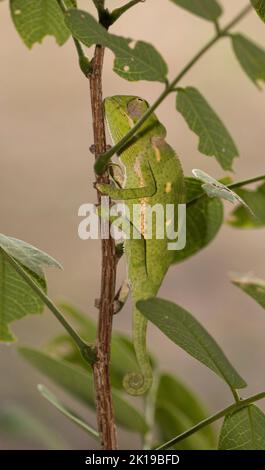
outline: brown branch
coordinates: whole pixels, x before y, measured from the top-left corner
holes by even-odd
[[[115,294],[116,272],[116,264],[115,245],[113,239],[102,239],[102,259],[101,288],[96,349],[97,351],[97,360],[93,366],[94,380],[96,395],[97,418],[102,448],[105,450],[117,450],[117,440],[115,423],[113,410],[111,389],[109,369],[113,311],[113,305]],[[91,101],[95,151],[96,156],[106,151],[106,140],[104,120],[104,115],[102,103],[102,74],[104,54],[104,48],[100,46],[96,46],[92,63],[92,71],[89,76],[90,84]],[[107,173],[97,177],[97,182],[104,183],[110,182]],[[98,199],[100,203],[100,195],[98,192]]]

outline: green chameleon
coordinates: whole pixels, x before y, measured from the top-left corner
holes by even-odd
[[[177,211],[177,205],[185,202],[185,184],[181,165],[174,151],[166,142],[166,130],[153,113],[145,122],[133,138],[118,155],[121,163],[123,178],[114,184],[98,184],[97,188],[105,195],[109,195],[112,199],[123,201],[132,214],[133,205],[137,204],[138,210],[137,217],[132,220],[141,236],[136,239],[125,239],[124,250],[127,262],[128,278],[134,303],[133,322],[133,342],[138,363],[141,373],[133,372],[125,375],[123,384],[127,392],[133,395],[141,395],[147,392],[152,383],[152,369],[146,347],[146,337],[147,321],[135,306],[138,300],[150,298],[155,296],[173,259],[174,251],[168,251],[168,238],[158,239],[153,234],[149,239],[145,237],[144,224],[144,216],[147,205],[152,208],[159,203],[165,208],[166,204],[174,204],[174,210]],[[129,96],[113,96],[104,101],[106,120],[113,143],[117,143],[134,125],[148,108],[147,102],[137,97]],[[166,214],[162,224],[169,225],[172,221],[166,219]],[[152,228],[155,228],[155,221],[152,217]]]

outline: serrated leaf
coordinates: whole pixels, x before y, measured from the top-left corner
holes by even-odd
[[[214,156],[224,170],[231,170],[233,159],[238,156],[238,151],[231,136],[230,135],[220,119],[210,106],[208,103],[198,90],[192,87],[188,87],[178,91],[176,103],[177,110],[182,114],[189,127],[199,138],[199,151],[208,156]]]
[[[218,4],[216,0],[170,0],[176,5],[181,7],[198,16],[210,21],[216,21],[222,13],[222,7]]]
[[[244,207],[239,206],[231,213],[227,222],[232,226],[236,228],[255,228],[264,227],[265,223],[265,183],[263,183],[254,190],[241,189],[236,189],[236,193],[243,199],[250,209],[251,209],[252,213]]]
[[[223,221],[223,205],[221,201],[217,199],[212,199],[204,197],[198,199],[191,205],[187,205],[187,240],[185,248],[182,250],[174,252],[174,263],[180,262],[197,253],[208,245],[215,237],[221,228]],[[193,178],[185,178],[185,183],[187,194],[187,203],[203,194],[200,182]]]
[[[265,22],[265,0],[250,0],[253,6],[262,20]]]
[[[32,271],[40,277],[44,279],[43,267],[54,267],[62,269],[62,265],[52,257],[46,253],[31,245],[21,240],[11,237],[0,234],[0,246],[11,256],[31,271]]]
[[[261,279],[256,278],[247,276],[236,277],[234,276],[231,280],[233,284],[240,288],[257,302],[265,309],[265,281]]]
[[[91,371],[85,371],[79,367],[51,356],[43,352],[29,348],[19,348],[19,351],[26,360],[32,365],[60,386],[66,391],[79,400],[93,409],[95,409],[94,390],[94,385]],[[147,426],[141,413],[124,398],[121,392],[113,388],[112,391],[113,401],[116,419],[120,425],[127,429],[143,434],[147,431]]]
[[[156,420],[160,427],[161,440],[168,441],[172,436],[180,434],[207,417],[204,408],[195,395],[182,383],[174,376],[170,374],[162,374],[159,381],[156,400]],[[189,439],[183,441],[180,445],[175,447],[181,449],[185,448],[192,449],[212,448],[215,444],[215,437],[211,425],[204,428]]]
[[[42,396],[49,402],[59,411],[66,417],[69,419],[86,432],[91,436],[97,439],[98,439],[99,435],[97,431],[85,422],[80,417],[76,415],[76,413],[71,410],[63,404],[62,403],[48,388],[40,384],[39,383],[38,388],[38,389]]]
[[[255,405],[249,405],[225,417],[225,419],[221,431],[219,443],[219,450],[265,450],[265,414]]]
[[[20,240],[0,234],[0,341],[10,342],[15,340],[8,326],[8,324],[29,314],[37,314],[42,313],[44,307],[43,303],[32,289],[22,277],[16,271],[5,256],[4,252],[13,257],[26,271],[39,287],[46,291],[46,283],[43,271],[43,266],[52,266],[61,267],[55,260],[45,253],[30,245]]]
[[[192,172],[195,177],[204,183],[201,187],[210,198],[218,198],[227,200],[232,203],[239,203],[242,205],[252,213],[251,209],[248,206],[243,199],[241,199],[239,195],[230,189],[222,183],[214,178],[203,171],[199,169],[193,169]]]
[[[238,389],[246,387],[246,383],[239,375],[230,363],[218,345],[215,341],[198,321],[186,310],[170,301],[158,298],[154,298],[137,302],[137,307],[146,318],[157,326],[167,337],[193,357],[205,365],[213,371],[220,377],[233,389]]]
[[[25,44],[30,48],[36,43],[41,43],[44,37],[48,35],[54,36],[58,44],[62,45],[66,42],[70,35],[70,31],[66,26],[64,20],[64,16],[56,0],[10,0],[11,15],[15,26]],[[71,0],[68,0],[68,6],[72,6]]]
[[[231,36],[233,48],[235,54],[242,68],[251,80],[259,87],[259,81],[265,81],[265,50],[259,46],[254,43],[244,36],[240,34],[235,34]]]
[[[73,35],[75,37],[88,47],[94,44],[100,44],[112,50],[115,55],[114,70],[120,76],[130,81],[144,80],[165,82],[167,74],[167,65],[162,57],[152,45],[138,40],[134,45],[132,40],[114,35],[109,33],[87,12],[79,10],[71,10],[66,15],[66,23]]]

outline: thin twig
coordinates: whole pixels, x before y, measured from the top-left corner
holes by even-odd
[[[210,48],[220,39],[226,36],[229,30],[233,27],[240,21],[252,10],[252,6],[248,5],[229,23],[222,29],[192,58],[179,74],[175,77],[171,83],[167,83],[165,89],[153,104],[143,115],[124,137],[115,145],[109,150],[99,156],[95,164],[95,171],[99,174],[104,171],[111,157],[122,149],[141,127],[148,118],[158,107],[170,93],[174,92],[176,86],[187,73]]]
[[[81,44],[77,39],[72,36],[73,41],[75,46],[79,61],[79,64],[81,71],[85,74],[86,78],[91,71],[91,66],[90,62],[88,58],[85,54],[83,48]],[[62,11],[63,14],[67,13],[67,9],[65,5],[63,0],[57,0],[58,5]]]
[[[97,333],[96,350],[97,359],[93,366],[94,382],[96,394],[96,402],[98,429],[101,441],[102,449],[107,450],[117,450],[117,439],[111,392],[110,375],[110,357],[112,326],[112,322],[114,311],[114,305],[117,261],[114,240],[110,238],[102,240],[101,281],[101,290],[99,304],[99,313]],[[98,155],[106,151],[106,141],[104,115],[102,101],[102,75],[104,55],[104,48],[98,45],[95,49],[94,56],[91,63],[86,57],[79,41],[73,38],[79,59],[80,67],[82,71],[90,81],[90,94],[92,113],[95,155]],[[105,0],[92,0],[97,9],[99,17],[99,21],[104,12]],[[97,183],[109,183],[108,173],[97,177]],[[65,13],[65,7],[62,0],[57,0],[64,13]],[[101,201],[101,197],[99,191],[97,193],[99,205]]]
[[[253,177],[253,178],[237,182],[227,185],[227,187],[231,189],[235,189],[251,184],[265,180],[265,175],[261,175],[259,176]]]
[[[265,398],[265,391],[260,393],[252,396],[246,399],[241,400],[227,407],[213,415],[200,422],[196,425],[165,443],[156,448],[156,450],[165,450],[173,446],[209,425],[220,419],[225,416],[241,409],[244,407],[264,398]]]
[[[115,22],[125,13],[131,8],[138,4],[138,3],[145,2],[145,0],[130,0],[130,1],[121,7],[117,8],[110,13],[110,25],[111,25]]]
[[[245,186],[251,184],[265,180],[265,175],[259,175],[261,176],[254,177],[250,179],[237,182],[227,185],[227,188],[232,189],[237,189]],[[189,207],[193,205],[199,200],[209,196],[204,192],[203,192],[186,203],[188,208]]]
[[[101,438],[102,448],[105,450],[113,450],[117,449],[117,440],[115,423],[113,410],[109,369],[111,340],[116,278],[116,264],[115,244],[113,239],[102,239],[102,246],[101,289],[99,307],[99,313],[96,348],[97,350],[97,360],[93,367],[96,396],[97,413],[98,427]],[[92,63],[92,72],[89,76],[90,84],[91,101],[95,151],[96,156],[106,151],[106,142],[104,116],[102,101],[102,74],[104,54],[104,48],[98,45],[95,49],[94,56]],[[107,173],[97,177],[97,183],[109,183],[109,179]],[[98,199],[100,204],[100,195],[98,192]]]
[[[57,319],[62,325],[73,340],[80,351],[83,357],[91,364],[96,361],[96,354],[93,348],[88,345],[80,336],[77,332],[71,325],[53,302],[37,284],[34,280],[18,262],[3,249],[0,246],[0,251],[9,263],[15,270],[25,281],[49,309]]]

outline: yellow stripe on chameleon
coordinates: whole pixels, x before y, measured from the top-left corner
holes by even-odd
[[[171,182],[167,182],[165,186],[165,191],[166,193],[170,193],[172,190],[172,184]]]

